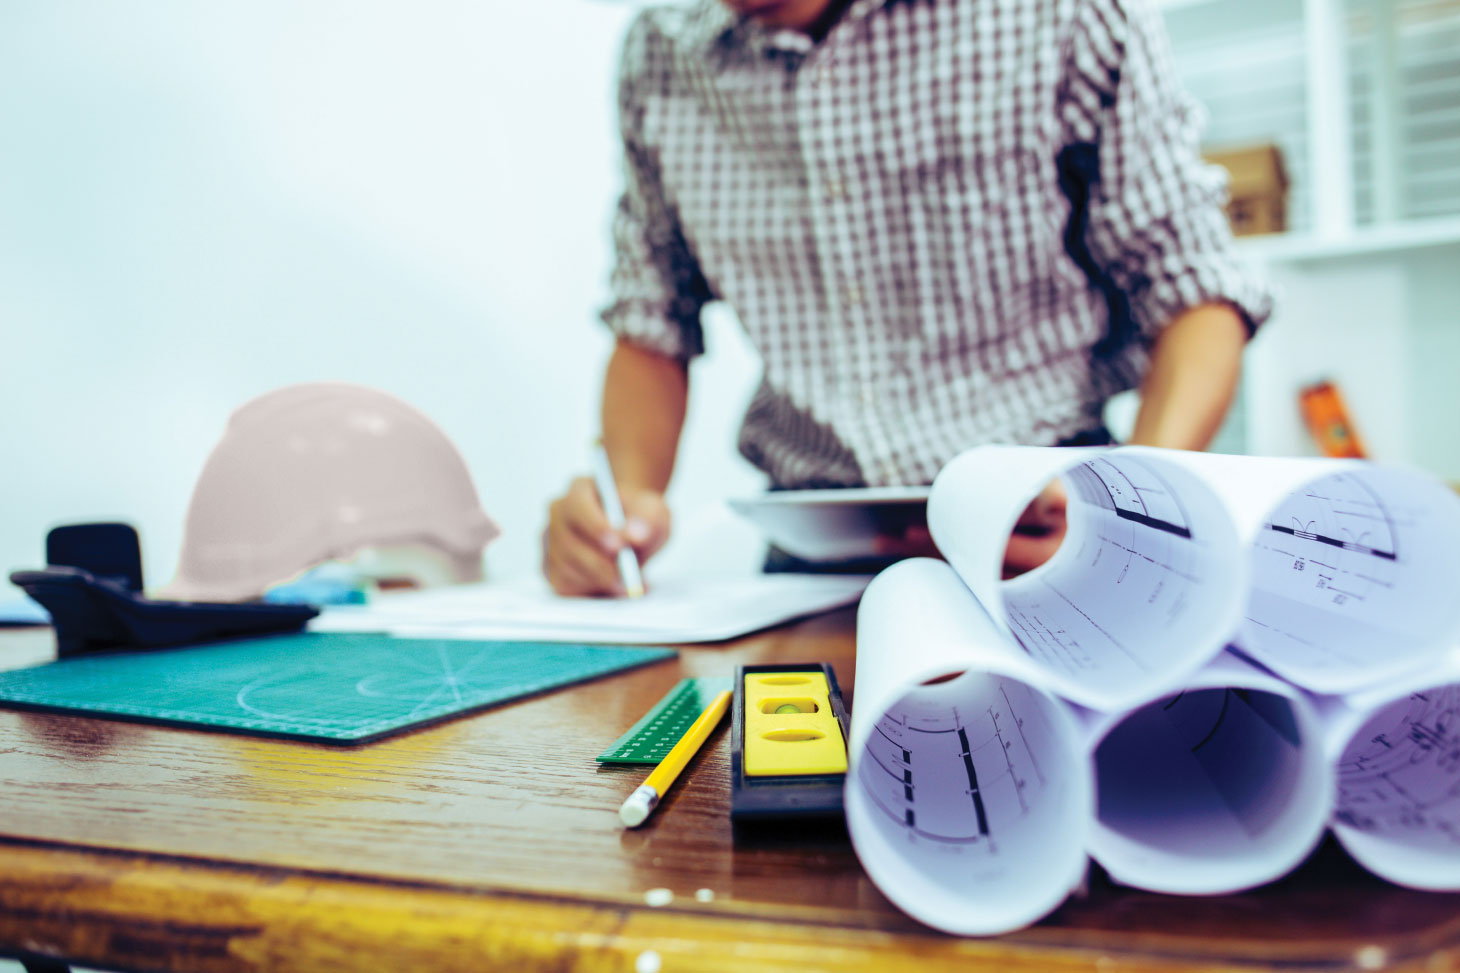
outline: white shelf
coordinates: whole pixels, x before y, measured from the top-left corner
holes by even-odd
[[[1241,238],[1236,241],[1239,252],[1250,259],[1269,264],[1296,264],[1398,253],[1435,247],[1460,245],[1460,217],[1362,226],[1343,236],[1323,237],[1312,234],[1284,234]]]

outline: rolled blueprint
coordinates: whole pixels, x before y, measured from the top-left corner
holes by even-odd
[[[1423,890],[1460,891],[1460,664],[1451,656],[1431,672],[1361,694],[1319,701],[1327,723],[1338,788],[1333,831],[1351,855],[1368,869],[1395,883]]]
[[[1148,701],[1122,714],[1086,713],[1086,722],[1096,775],[1097,819],[1090,852],[1116,881],[1150,890],[1186,894],[1220,894],[1248,889],[1282,877],[1306,858],[1324,834],[1334,805],[1334,784],[1321,724],[1308,698],[1298,690],[1227,653],[1187,680],[1181,692]]]
[[[1222,651],[1240,623],[1247,587],[1247,559],[1227,509],[1210,486],[1176,461],[1177,452],[987,446],[964,452],[941,471],[929,496],[928,521],[934,541],[1000,630],[1018,643],[1042,674],[1041,683],[1060,695],[1090,708],[1117,709],[1171,689]],[[1051,562],[1010,582],[1001,581],[1003,553],[1013,527],[1028,503],[1055,477],[1063,481],[1068,498],[1068,531]]]
[[[1460,641],[1460,601],[1449,593],[1460,566],[1460,497],[1432,477],[1417,472],[1347,460],[1226,456],[1137,447],[1067,450],[989,445],[963,453],[940,472],[929,499],[929,526],[940,549],[995,620],[1047,671],[1055,692],[1091,708],[1119,707],[1173,685],[1231,643],[1283,678],[1317,693],[1344,693],[1423,670]],[[1050,563],[1008,583],[999,580],[1004,545],[1024,506],[1057,476],[1069,496],[1069,531]]]
[[[1057,907],[1082,880],[1088,867],[1086,848],[1094,813],[1091,769],[1080,728],[1068,706],[1034,684],[1039,673],[1005,639],[948,566],[927,558],[898,562],[876,578],[864,596],[858,618],[857,694],[851,722],[845,805],[849,833],[863,865],[884,894],[916,919],[947,932],[992,935],[1032,923]]]
[[[1247,547],[1251,586],[1237,643],[1241,650],[1284,678],[1313,691],[1330,694],[1359,690],[1424,669],[1441,659],[1460,638],[1460,600],[1453,596],[1455,579],[1460,572],[1460,496],[1425,473],[1349,460],[1268,458],[1186,453],[1174,457],[1214,486],[1227,505]]]
[[[1078,449],[991,446],[972,449],[945,466],[930,491],[928,525],[948,563],[917,559],[894,565],[871,583],[859,610],[857,697],[851,725],[846,807],[849,832],[868,873],[889,898],[919,920],[951,932],[989,935],[1031,923],[1058,906],[1086,869],[1088,852],[1122,883],[1178,894],[1222,894],[1270,882],[1298,865],[1330,825],[1358,861],[1380,876],[1421,889],[1460,889],[1460,661],[1450,655],[1460,638],[1460,498],[1429,476],[1355,461],[1232,457],[1133,447]],[[1025,506],[1056,478],[1068,495],[1068,533],[1051,561],[1019,578],[1001,580],[1004,547]]]

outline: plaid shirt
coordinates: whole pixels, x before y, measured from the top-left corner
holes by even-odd
[[[765,375],[744,420],[740,450],[784,488],[928,483],[947,460],[968,447],[986,442],[1055,443],[1099,427],[1104,400],[1140,381],[1152,337],[1182,310],[1213,299],[1232,302],[1255,328],[1269,311],[1267,293],[1234,259],[1223,211],[1224,177],[1197,156],[1197,112],[1175,82],[1158,14],[1143,0],[856,0],[820,43],[737,16],[714,0],[641,12],[625,40],[619,99],[628,182],[613,223],[617,258],[605,320],[619,337],[684,360],[702,351],[701,308],[714,299],[731,304],[762,355]]]

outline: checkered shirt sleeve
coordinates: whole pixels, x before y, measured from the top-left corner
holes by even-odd
[[[700,313],[712,296],[686,240],[660,178],[657,154],[643,139],[644,106],[656,90],[662,95],[672,84],[666,72],[672,62],[668,52],[648,50],[651,45],[664,42],[651,31],[649,22],[642,18],[634,24],[624,44],[619,77],[619,113],[625,185],[613,219],[612,236],[617,257],[611,279],[613,301],[602,311],[602,318],[617,337],[683,361],[704,352]]]
[[[1090,190],[1086,239],[1094,258],[1129,302],[1135,327],[1148,341],[1183,311],[1204,303],[1224,301],[1240,310],[1251,332],[1270,314],[1270,295],[1257,279],[1233,260],[1230,229],[1222,208],[1226,195],[1226,173],[1201,159],[1198,146],[1204,111],[1179,87],[1158,10],[1143,0],[1089,0],[1078,5],[1070,47],[1066,90],[1061,102],[1065,144],[1092,143],[1098,149],[1098,175]]]

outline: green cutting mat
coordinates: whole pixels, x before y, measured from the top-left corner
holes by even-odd
[[[599,763],[659,764],[700,714],[719,693],[732,689],[732,679],[727,676],[683,679],[643,717],[610,747],[596,758]]]
[[[378,634],[303,633],[233,642],[68,659],[36,667],[0,673],[0,704],[264,735],[299,737],[330,743],[359,743],[410,727],[671,657],[673,650],[561,644],[394,638]]]

